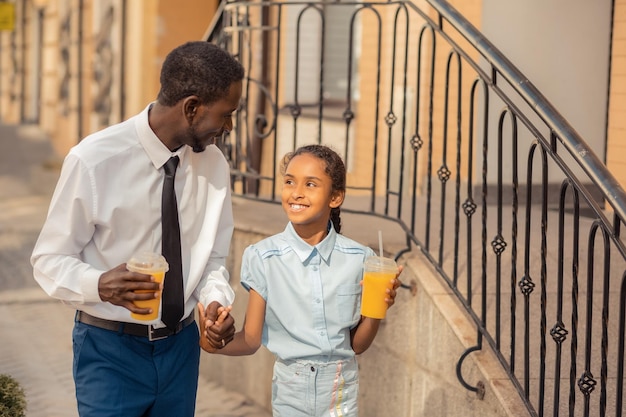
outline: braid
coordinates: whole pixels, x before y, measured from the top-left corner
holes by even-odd
[[[340,211],[340,207],[339,207],[331,209],[330,215],[333,226],[336,232],[339,233],[341,232],[341,224]]]

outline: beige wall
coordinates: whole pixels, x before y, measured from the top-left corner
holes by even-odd
[[[198,0],[179,2],[150,0],[138,2],[134,1],[128,2],[128,21],[133,23],[128,25],[128,38],[126,42],[127,51],[126,56],[127,63],[126,78],[126,117],[132,116],[143,109],[147,103],[156,99],[159,88],[159,77],[161,65],[167,54],[175,47],[187,41],[200,39],[213,16],[219,0],[212,0],[206,1]]]
[[[60,158],[85,135],[122,120],[140,111],[150,101],[155,100],[159,85],[158,74],[165,55],[175,46],[186,41],[200,39],[212,19],[218,0],[190,0],[183,2],[159,0],[132,1],[112,0],[60,0],[38,1],[16,0],[16,26],[13,32],[0,32],[0,120],[5,123],[37,122],[51,138],[52,145]],[[126,29],[123,28],[123,14],[126,13]],[[40,14],[43,18],[39,25]]]
[[[610,81],[609,109],[607,155],[606,165],[620,183],[622,187],[626,187],[626,0],[615,0],[611,74]]]

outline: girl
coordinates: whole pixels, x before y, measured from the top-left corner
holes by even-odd
[[[272,387],[273,416],[357,416],[358,370],[355,354],[363,353],[372,343],[379,327],[380,320],[360,316],[361,282],[365,258],[375,255],[373,250],[341,235],[340,208],[345,196],[346,169],[338,154],[326,146],[312,145],[300,148],[284,157],[282,168],[283,174],[282,206],[290,221],[284,231],[248,247],[243,254],[240,283],[250,293],[243,329],[235,334],[234,339],[223,347],[215,347],[207,340],[207,329],[213,323],[206,319],[200,346],[209,352],[235,356],[254,354],[262,343],[276,356]],[[387,304],[392,306],[400,281],[395,277],[392,290],[387,290]],[[225,308],[218,322],[231,310]],[[199,304],[200,317],[204,317],[204,308]]]

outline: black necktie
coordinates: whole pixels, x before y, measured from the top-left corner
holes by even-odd
[[[183,282],[180,234],[176,197],[174,189],[174,182],[176,170],[179,160],[178,155],[169,159],[164,166],[165,175],[162,196],[162,253],[169,265],[169,269],[165,275],[162,297],[162,321],[169,328],[174,330],[183,316],[184,309],[183,296]]]

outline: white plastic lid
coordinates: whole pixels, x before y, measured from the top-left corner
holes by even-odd
[[[127,263],[127,270],[137,272],[154,271],[168,271],[169,266],[165,258],[161,255],[157,253],[151,252],[142,252],[134,255]]]
[[[382,271],[397,272],[397,268],[398,268],[396,263],[393,259],[384,257],[376,256],[372,256],[367,258],[366,257],[364,269],[370,271]]]

